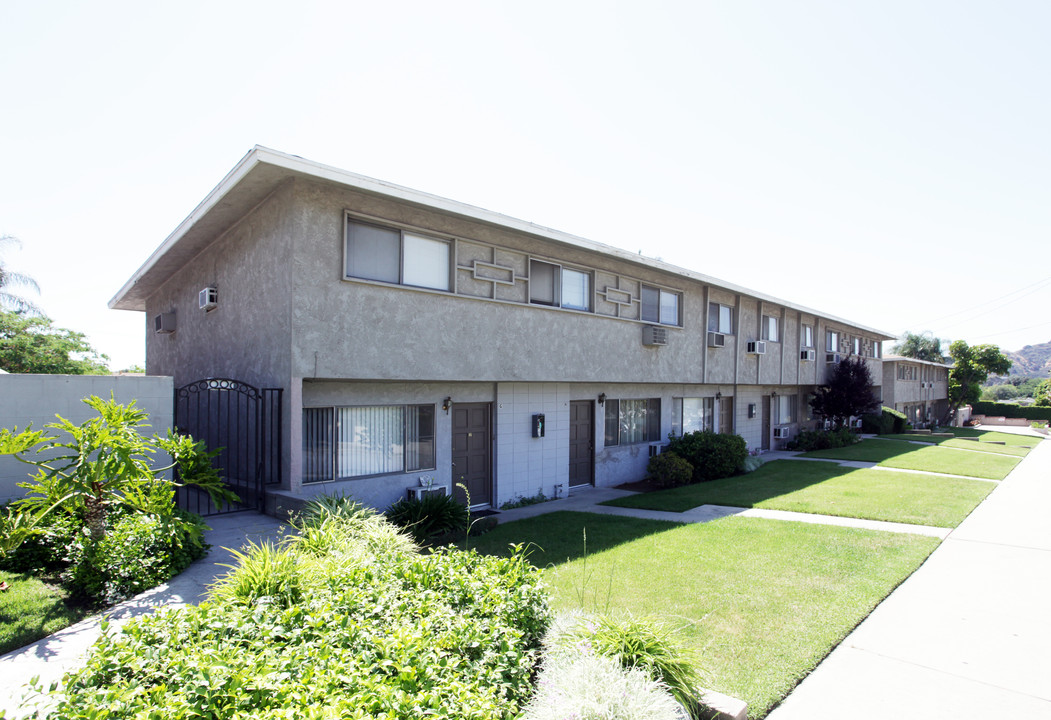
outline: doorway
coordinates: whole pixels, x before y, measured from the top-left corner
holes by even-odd
[[[569,437],[569,468],[568,485],[570,489],[593,484],[594,466],[594,451],[595,417],[593,401],[571,401],[570,406]]]
[[[491,445],[491,405],[487,403],[455,404],[452,409],[452,473],[453,493],[456,498],[472,507],[489,506],[492,500]],[[466,486],[467,492],[462,488],[461,484]]]

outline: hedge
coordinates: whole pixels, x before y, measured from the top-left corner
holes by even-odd
[[[1006,403],[984,402],[980,401],[971,404],[973,415],[1000,416],[1011,418],[1023,418],[1031,420],[1046,420],[1051,421],[1051,407],[1023,406]]]

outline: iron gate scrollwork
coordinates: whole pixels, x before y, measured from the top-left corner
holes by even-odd
[[[228,488],[238,496],[240,502],[216,505],[207,494],[193,487],[178,488],[177,499],[179,507],[203,515],[214,515],[250,509],[263,510],[265,502],[265,485],[281,483],[281,409],[282,389],[261,389],[234,379],[214,378],[191,383],[176,389],[174,414],[176,430],[204,442],[209,450],[221,450],[213,461]]]

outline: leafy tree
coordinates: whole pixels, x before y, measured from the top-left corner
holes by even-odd
[[[1042,407],[1051,407],[1051,379],[1046,379],[1039,383],[1034,391],[1033,396],[1035,400],[1035,405]]]
[[[997,402],[1016,398],[1021,395],[1017,387],[1011,384],[1002,384],[983,388],[981,395],[983,401]]]
[[[11,373],[66,374],[108,374],[108,356],[100,353],[89,344],[84,334],[63,328],[55,327],[52,320],[44,316],[34,316],[24,312],[14,312],[0,311],[0,368]]]
[[[820,417],[832,420],[836,427],[843,427],[850,417],[863,415],[880,407],[880,402],[873,390],[872,374],[865,359],[848,357],[835,365],[826,385],[818,387],[810,403],[815,414]]]
[[[32,314],[40,314],[39,308],[30,301],[11,291],[17,287],[27,288],[39,294],[39,287],[34,279],[27,275],[8,269],[0,258],[0,310],[12,310]],[[22,246],[17,238],[7,235],[0,235],[0,248],[10,245]]]
[[[921,334],[916,334],[906,331],[902,337],[900,342],[891,349],[893,353],[900,356],[940,363],[945,361],[941,348],[941,340],[933,336],[929,331]]]
[[[995,345],[988,344],[969,346],[964,340],[956,340],[950,346],[949,351],[954,365],[950,371],[948,393],[949,407],[946,422],[951,422],[960,406],[978,401],[981,394],[981,387],[991,374],[1007,374],[1013,362]]]

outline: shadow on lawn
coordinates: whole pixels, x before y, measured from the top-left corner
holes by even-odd
[[[563,563],[598,553],[641,538],[680,527],[680,523],[567,511],[560,511],[499,525],[491,531],[480,537],[470,539],[469,547],[485,554],[506,556],[510,554],[510,544],[529,544],[529,561],[540,567]],[[464,548],[463,541],[457,545]]]

